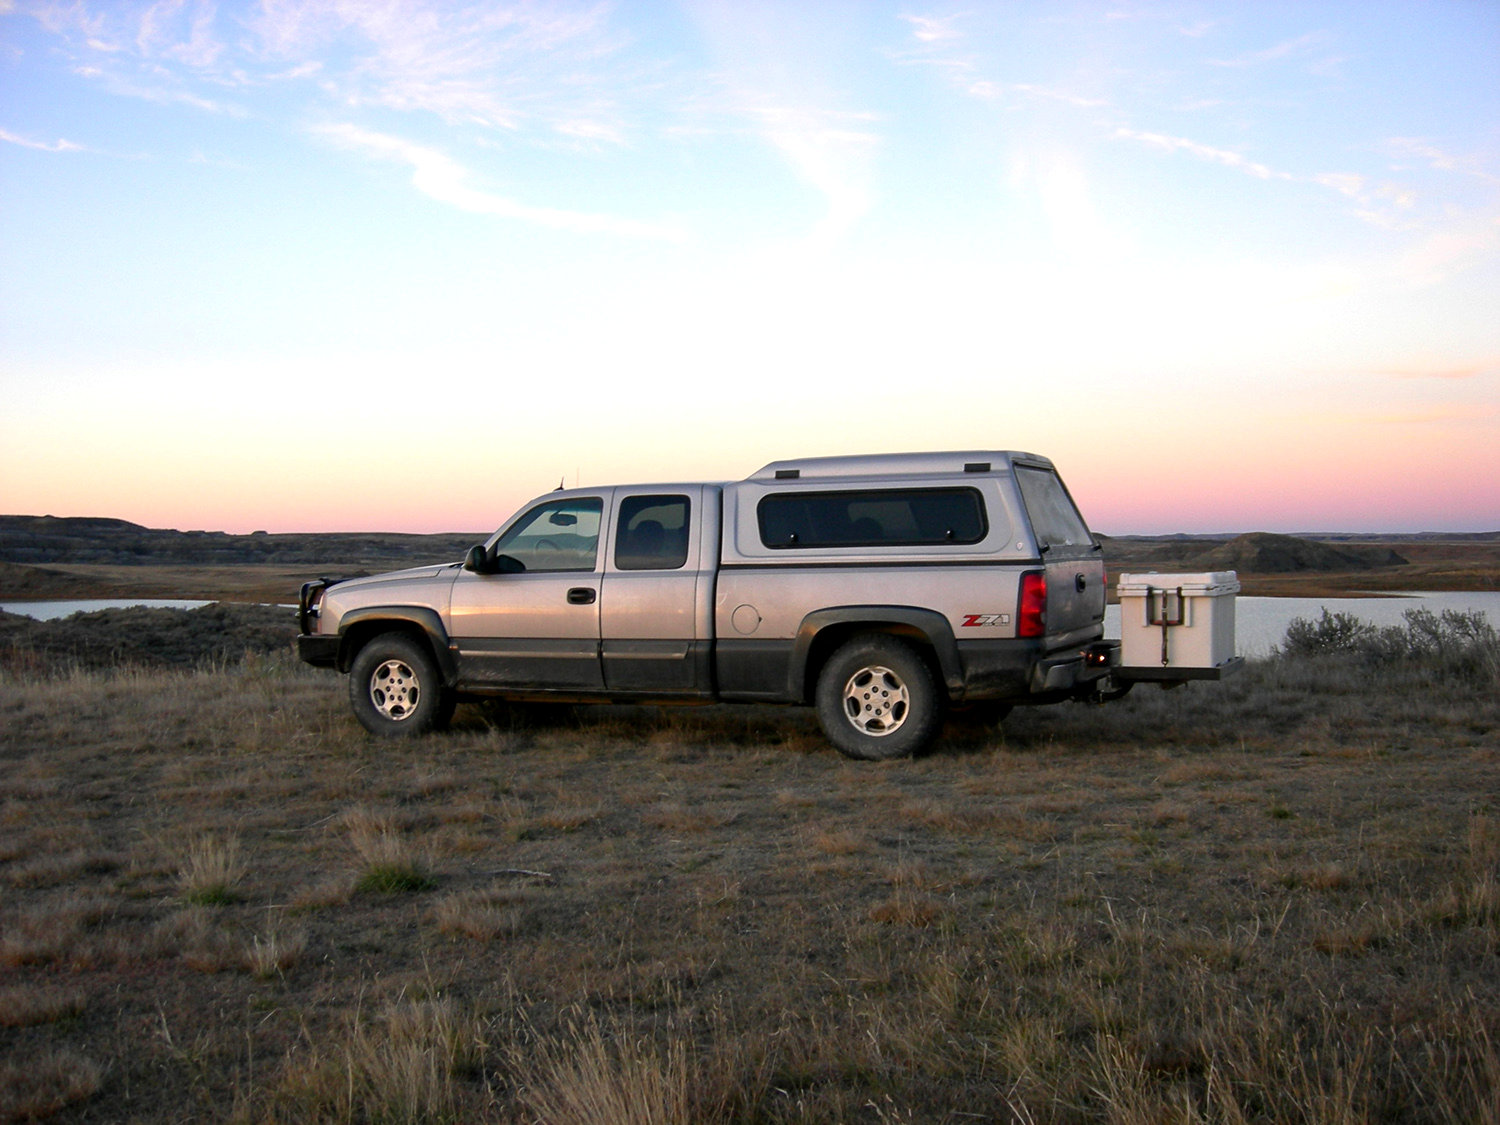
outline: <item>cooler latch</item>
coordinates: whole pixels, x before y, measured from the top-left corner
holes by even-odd
[[[1186,623],[1187,604],[1180,586],[1175,589],[1147,587],[1147,599],[1148,624],[1161,626],[1161,664],[1166,667],[1169,663],[1169,629]]]

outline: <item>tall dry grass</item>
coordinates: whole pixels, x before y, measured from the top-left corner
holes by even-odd
[[[693,1079],[685,1039],[676,1036],[659,1045],[650,1036],[637,1036],[627,1024],[603,1028],[595,1019],[586,1019],[582,1024],[570,1023],[561,1035],[537,1035],[512,1047],[512,1070],[522,1105],[538,1120],[557,1123],[612,1122],[622,1125],[686,1125],[707,1119],[693,1114]]]

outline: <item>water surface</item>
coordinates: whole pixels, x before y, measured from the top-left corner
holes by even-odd
[[[1303,597],[1236,597],[1235,628],[1237,654],[1248,657],[1264,657],[1284,640],[1287,627],[1297,617],[1315,621],[1325,607],[1331,613],[1346,613],[1378,627],[1401,625],[1405,611],[1421,608],[1439,615],[1445,610],[1486,612],[1492,625],[1500,626],[1500,592],[1444,592],[1374,597],[1311,598]],[[1120,637],[1120,611],[1117,605],[1108,607],[1106,613],[1106,637]]]

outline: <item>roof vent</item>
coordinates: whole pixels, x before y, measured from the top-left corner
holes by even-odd
[[[989,473],[991,470],[991,462],[970,462],[964,464],[964,472],[969,473]]]
[[[780,480],[800,479],[800,470],[796,469],[778,469],[775,473],[775,479]]]

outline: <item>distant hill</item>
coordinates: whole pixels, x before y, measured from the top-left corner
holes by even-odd
[[[14,529],[17,533],[43,535],[55,534],[64,530],[72,534],[94,534],[111,535],[147,533],[152,529],[123,520],[99,517],[55,517],[49,516],[0,516],[0,525],[8,530]]]
[[[357,560],[375,564],[409,565],[462,559],[469,546],[487,539],[489,532],[418,535],[401,533],[309,533],[231,535],[220,531],[185,531],[153,529],[118,519],[9,515],[0,517],[0,562],[40,565],[52,564],[129,565],[257,565],[315,566]]]
[[[1196,561],[1201,570],[1233,570],[1246,573],[1277,574],[1307,571],[1342,572],[1405,565],[1410,561],[1389,547],[1374,545],[1364,546],[1346,544],[1336,547],[1329,544],[1285,535],[1258,532],[1241,535],[1198,556]]]
[[[1139,569],[1200,571],[1233,570],[1244,574],[1347,573],[1405,566],[1410,560],[1391,546],[1391,542],[1428,542],[1427,538],[1391,536],[1380,542],[1323,541],[1299,536],[1254,532],[1229,537],[1189,536],[1123,537],[1100,536],[1107,562],[1112,570]]]

